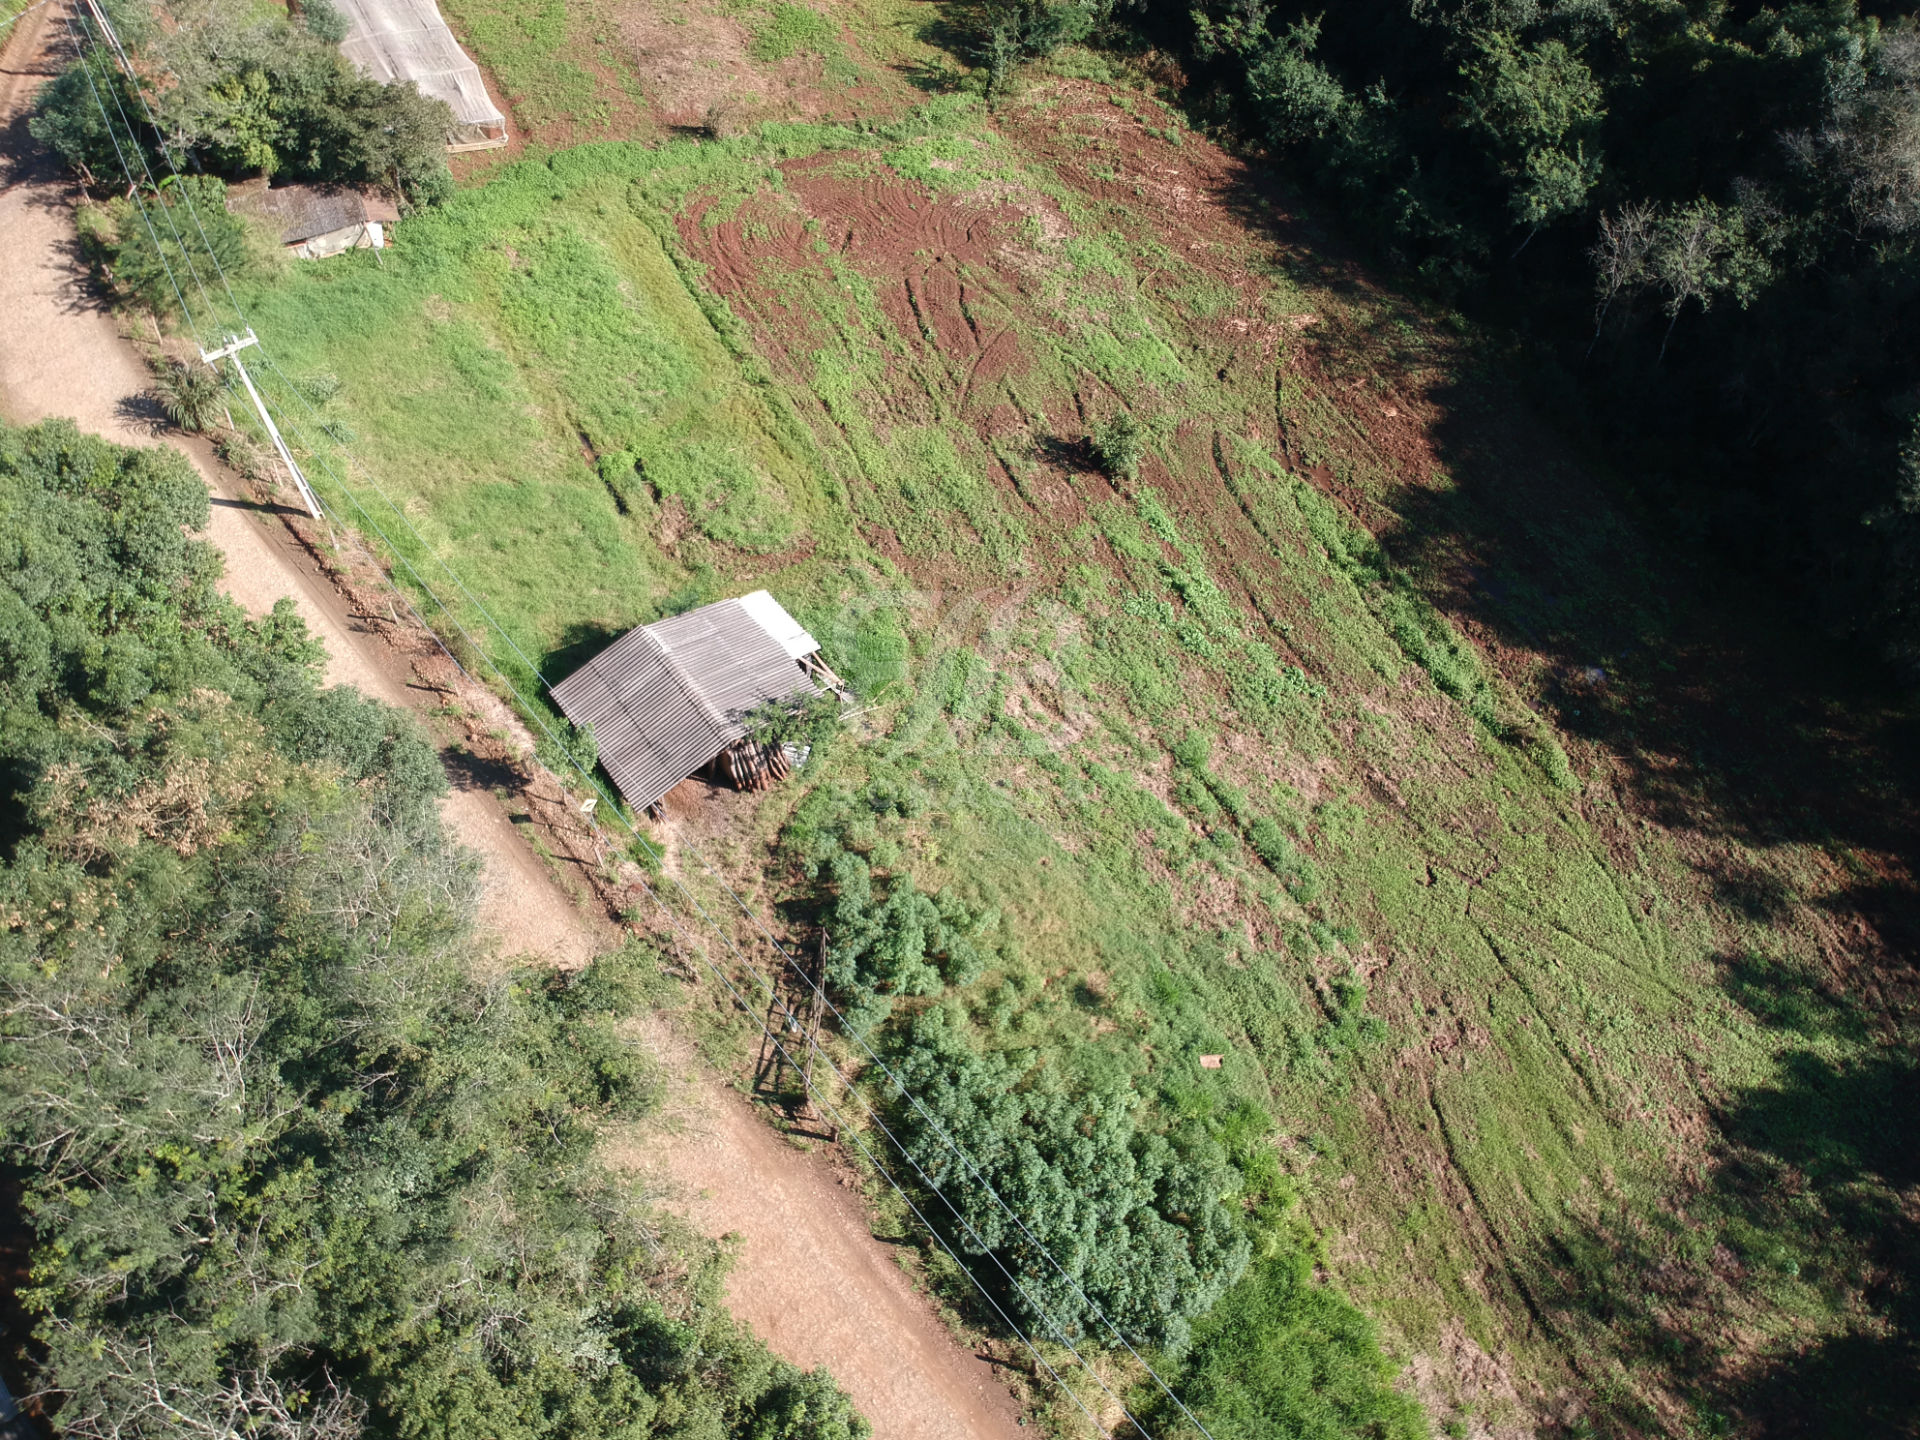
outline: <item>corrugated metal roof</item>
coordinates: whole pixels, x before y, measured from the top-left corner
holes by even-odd
[[[744,717],[761,703],[817,693],[817,687],[785,647],[740,600],[730,598],[629,632],[551,689],[554,699],[572,722],[593,725],[604,767],[633,807],[646,808],[745,734]]]
[[[295,244],[340,230],[372,223],[391,224],[400,219],[396,205],[377,192],[349,186],[291,184],[269,188],[261,183],[245,183],[227,187],[227,208],[231,211],[257,216],[278,227],[282,244]]]
[[[413,81],[424,95],[445,101],[453,111],[455,127],[449,141],[459,143],[504,135],[504,117],[490,100],[477,65],[460,47],[432,0],[336,0],[351,25],[341,50],[363,73],[383,82]]]
[[[820,645],[778,602],[767,590],[759,590],[740,597],[738,602],[761,627],[796,661],[819,651]]]

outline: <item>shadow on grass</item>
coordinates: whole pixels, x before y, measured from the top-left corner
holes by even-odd
[[[612,627],[592,622],[577,622],[566,626],[559,644],[542,655],[540,661],[541,672],[550,683],[558,684],[626,633],[626,627]]]
[[[1717,1115],[1722,1136],[1697,1192],[1671,1212],[1620,1207],[1569,1225],[1533,1258],[1534,1284],[1555,1321],[1633,1371],[1655,1366],[1711,1429],[1758,1435],[1900,1440],[1920,1433],[1920,1214],[1912,1201],[1920,1176],[1920,1066],[1911,1049],[1912,1036],[1793,966],[1740,955],[1724,962],[1721,981],[1730,996],[1783,1042],[1770,1078],[1730,1097]],[[1597,1418],[1609,1433],[1661,1428],[1656,1416],[1618,1409]],[[1805,1319],[1824,1322],[1811,1342],[1795,1343],[1791,1329]]]
[[[1819,915],[1822,932],[1846,938],[1833,981],[1746,954],[1722,960],[1723,987],[1779,1044],[1771,1077],[1717,1103],[1695,1190],[1669,1210],[1617,1210],[1572,1219],[1526,1263],[1544,1310],[1566,1329],[1570,1354],[1587,1347],[1636,1373],[1662,1373],[1708,1428],[1768,1436],[1920,1437],[1920,1030],[1920,889],[1920,718],[1878,654],[1834,638],[1684,494],[1652,496],[1601,469],[1543,383],[1529,381],[1513,352],[1455,344],[1430,322],[1424,354],[1407,352],[1402,328],[1378,322],[1383,299],[1357,254],[1300,217],[1307,204],[1271,173],[1240,164],[1217,198],[1272,244],[1277,269],[1334,297],[1282,369],[1352,419],[1360,441],[1333,436],[1333,471],[1310,474],[1378,538],[1389,557],[1564,734],[1592,742],[1609,761],[1602,785],[1630,823],[1647,819],[1681,836],[1705,890],[1744,931],[1760,936]],[[1376,377],[1432,406],[1437,415],[1410,444],[1345,397]],[[1768,863],[1767,851],[1795,844],[1821,848],[1846,878],[1825,896],[1803,896]],[[1636,1399],[1599,1400],[1593,1421],[1616,1433],[1665,1433],[1672,1422]],[[1597,1396],[1620,1394],[1595,1374]],[[1783,1316],[1807,1320],[1794,1339]]]

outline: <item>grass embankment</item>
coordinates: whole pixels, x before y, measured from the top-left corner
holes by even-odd
[[[1202,1325],[1187,1383],[1231,1435],[1234,1393],[1273,1396],[1267,1415],[1336,1432],[1358,1415],[1314,1408],[1313,1387],[1407,1429],[1367,1368],[1364,1326],[1300,1277],[1303,1215],[1338,1286],[1379,1322],[1435,1419],[1453,1432],[1587,1406],[1603,1428],[1673,1424],[1674,1316],[1635,1254],[1718,1269],[1741,1355],[1765,1355],[1844,1328],[1861,1299],[1847,1274],[1873,1240],[1818,1179],[1790,1214],[1719,1184],[1702,1141],[1706,1100],[1756,1117],[1743,1139],[1758,1166],[1798,1163],[1780,1107],[1812,1066],[1850,1075],[1866,1033],[1780,1010],[1779,985],[1727,988],[1729,947],[1754,946],[1753,975],[1798,976],[1812,944],[1803,928],[1708,907],[1685,857],[1578,764],[1326,490],[1386,494],[1393,471],[1287,321],[1364,314],[1395,333],[1400,379],[1448,360],[1419,316],[1269,267],[1237,291],[1172,247],[1141,186],[1089,190],[961,97],[886,129],[785,125],[726,142],[591,146],[515,167],[402,228],[396,251],[301,269],[244,298],[294,374],[338,373],[356,453],[527,650],[563,672],[583,647],[684,603],[767,584],[824,640],[833,662],[876,698],[868,743],[840,743],[756,812],[757,836],[778,846],[764,891],[808,914],[837,901],[821,855],[853,854],[880,896],[947,891],[983,960],[924,982],[850,961],[848,986],[885,1042],[931,1003],[962,1021],[970,1044],[1077,1091],[1115,1085],[1148,1098],[1143,1124],[1221,1146],[1260,1254],[1221,1311],[1274,1326],[1261,1377],[1227,1324]],[[832,204],[865,186],[964,225],[993,212],[991,236],[863,247]],[[1141,480],[1115,487],[1077,451],[1087,424],[1125,403],[1150,435]],[[1090,113],[1085,90],[1030,97],[1064,127]],[[1878,1171],[1842,1154],[1821,1173],[1872,1192]],[[1088,132],[1101,145],[1140,122],[1112,113]],[[982,368],[998,336],[1018,359]]]

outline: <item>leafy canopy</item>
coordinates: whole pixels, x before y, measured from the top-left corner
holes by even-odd
[[[719,1303],[719,1255],[644,1210],[592,1160],[599,1123],[646,1111],[656,1088],[648,1063],[615,1032],[655,965],[638,949],[615,953],[576,975],[521,970],[476,982],[475,867],[439,830],[439,760],[409,717],[348,690],[318,688],[319,651],[286,605],[256,623],[218,593],[205,489],[174,451],[121,449],[57,423],[0,432],[0,769],[6,791],[0,869],[0,1128],[38,1240],[27,1304],[36,1317],[38,1382],[54,1395],[63,1434],[128,1437],[207,1433],[333,1440],[354,1436],[734,1436],[765,1440],[854,1440],[868,1431],[829,1379],[782,1364],[730,1321]]]

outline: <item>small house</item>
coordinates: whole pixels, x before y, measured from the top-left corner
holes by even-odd
[[[386,245],[386,228],[400,219],[396,205],[379,191],[350,186],[294,184],[272,187],[263,179],[230,186],[227,193],[228,210],[263,220],[278,232],[282,243],[299,258],[321,258],[357,248],[381,249]]]
[[[335,0],[350,26],[340,51],[363,74],[383,83],[413,83],[422,95],[445,102],[452,110],[452,127],[447,136],[447,149],[454,153],[505,146],[508,142],[505,118],[489,96],[481,70],[459,45],[433,0]]]
[[[593,727],[602,764],[634,810],[650,810],[678,783],[713,766],[742,788],[758,788],[786,774],[790,764],[781,746],[759,744],[748,735],[746,719],[767,702],[796,702],[841,684],[820,658],[818,642],[766,591],[761,590],[630,630],[551,689],[553,698],[573,724]]]

